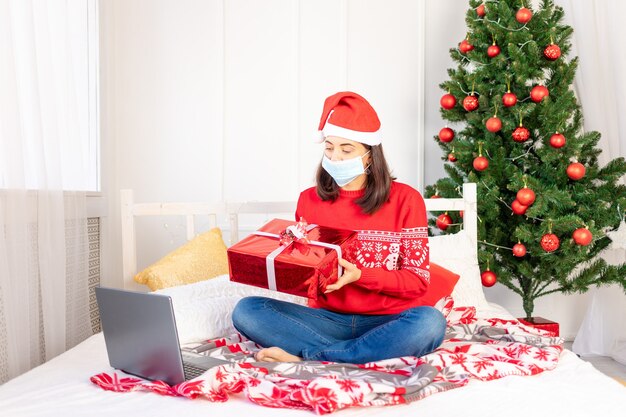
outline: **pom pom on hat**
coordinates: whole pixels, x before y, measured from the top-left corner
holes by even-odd
[[[320,134],[319,142],[323,141],[326,136],[336,136],[355,141],[372,146],[380,144],[381,142],[380,128],[381,124],[376,112],[367,100],[361,96],[353,92],[340,92],[328,97],[325,101],[323,111],[318,129]]]

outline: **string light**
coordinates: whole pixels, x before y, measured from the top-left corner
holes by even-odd
[[[531,216],[524,214],[524,215],[526,218],[535,220],[540,222],[544,222],[547,220]],[[505,201],[500,197],[496,197],[498,201],[499,201],[503,204],[508,208],[512,210],[512,207]],[[483,179],[481,182],[485,188],[486,188],[490,191],[492,191],[492,189],[487,186],[484,181]]]
[[[523,30],[529,30],[526,25],[518,29],[512,29],[504,26],[500,24],[500,19],[498,19],[498,21],[491,20],[487,18],[483,18],[483,19],[500,27],[501,28],[511,32],[515,32]]]
[[[483,242],[479,242],[479,243],[490,246],[495,247],[501,249],[511,250],[512,252],[512,248],[503,246],[490,243],[485,240],[481,241]]]

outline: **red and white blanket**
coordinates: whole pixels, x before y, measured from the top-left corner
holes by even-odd
[[[190,399],[202,398],[217,402],[227,402],[231,394],[243,393],[251,402],[268,407],[304,409],[323,414],[354,406],[377,406],[401,404],[418,400],[435,393],[464,386],[472,379],[487,381],[511,375],[533,375],[556,367],[562,348],[562,340],[543,331],[527,327],[515,320],[476,318],[474,307],[454,308],[450,298],[443,308],[448,324],[445,341],[434,353],[421,357],[403,357],[359,365],[321,362],[279,363],[255,362],[254,354],[260,347],[238,335],[187,345],[183,349],[224,360],[230,363],[212,368],[199,378],[172,387],[161,381],[147,381],[136,378],[104,373],[93,376],[90,381],[104,389],[117,392],[148,391],[163,395],[184,397]]]

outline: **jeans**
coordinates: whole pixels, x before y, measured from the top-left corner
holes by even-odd
[[[276,346],[305,360],[353,363],[365,363],[378,360],[406,356],[421,356],[433,351],[443,342],[447,322],[440,311],[428,306],[410,308],[399,314],[387,315],[367,315],[345,314],[295,304],[269,298],[255,296],[241,299],[235,307],[232,317],[235,328],[246,337],[264,347]]]

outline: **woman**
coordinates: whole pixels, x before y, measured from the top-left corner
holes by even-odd
[[[420,306],[419,299],[429,284],[429,265],[426,212],[422,197],[416,190],[393,180],[383,153],[380,137],[380,122],[375,111],[363,96],[350,92],[341,92],[326,98],[319,128],[324,139],[325,149],[316,177],[316,186],[302,192],[297,205],[296,219],[304,218],[307,222],[342,229],[355,230],[359,233],[355,264],[340,258],[343,275],[307,307],[263,297],[246,297],[238,303],[233,313],[233,324],[240,333],[264,347],[255,357],[260,361],[291,361],[308,360],[359,363],[404,356],[421,356],[431,352],[443,342],[446,321],[440,312],[432,307]]]

